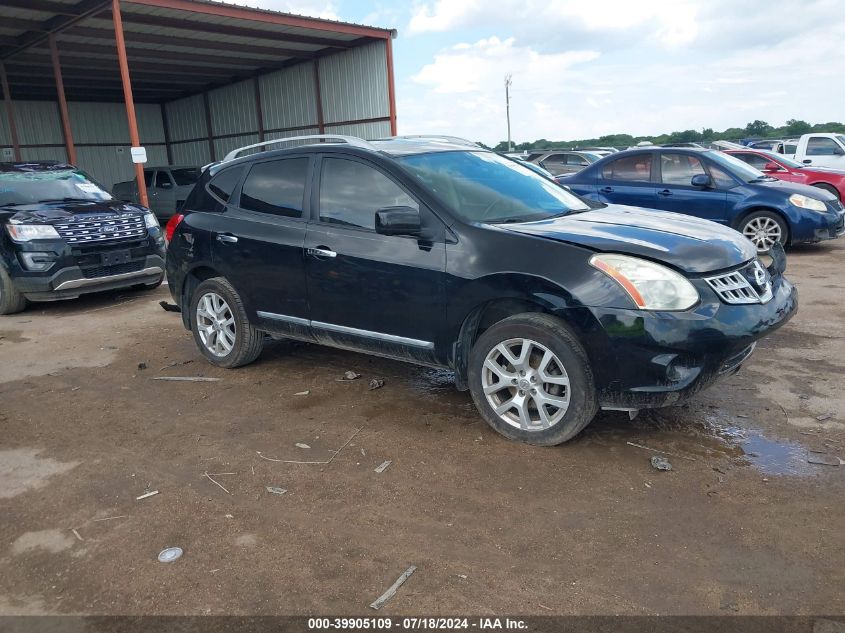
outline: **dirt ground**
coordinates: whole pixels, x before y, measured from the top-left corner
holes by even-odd
[[[0,321],[0,614],[376,614],[367,607],[411,564],[419,568],[380,614],[845,614],[845,466],[813,465],[807,459],[827,454],[845,458],[845,287],[845,239],[790,251],[788,275],[800,286],[800,312],[790,324],[762,343],[744,370],[681,407],[642,414],[632,422],[622,413],[602,413],[577,440],[549,450],[504,441],[480,420],[467,394],[454,391],[447,373],[299,343],[274,342],[254,365],[231,372],[204,362],[177,316],[158,307],[168,291],[112,293],[70,302],[40,305]],[[653,452],[629,443],[665,451],[675,469],[659,473],[648,463]],[[184,548],[182,559],[165,565],[156,556],[169,545]],[[158,376],[206,376],[220,382],[163,382]],[[293,464],[270,460],[327,461],[343,446],[330,464]],[[385,387],[370,392],[366,384],[373,377],[386,379]],[[346,369],[362,373],[360,380],[339,382]],[[381,474],[373,470],[386,459],[392,462]],[[268,493],[267,486],[284,488],[284,495]],[[159,494],[136,501],[149,489]]]

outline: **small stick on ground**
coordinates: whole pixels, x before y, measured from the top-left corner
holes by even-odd
[[[538,606],[543,609],[550,611],[553,611],[553,609],[546,606],[540,603],[538,603]]]
[[[98,522],[112,520],[118,519],[127,518],[130,516],[128,515],[120,515],[118,516],[114,516],[97,519],[92,519],[92,522]]]
[[[222,489],[226,493],[231,495],[232,493],[227,490],[224,486],[212,478],[209,474],[210,473],[205,472],[204,475],[206,477],[213,483]]]
[[[152,380],[161,381],[174,381],[197,382],[217,382],[222,380],[221,378],[207,377],[189,377],[169,376],[167,377],[153,377]]]
[[[416,566],[410,566],[382,595],[371,604],[369,606],[376,610],[380,609],[385,604],[394,597],[400,586],[417,570]]]
[[[227,472],[223,473],[206,473],[207,475],[216,476],[235,475],[239,474],[238,473],[232,472]]]
[[[79,541],[83,541],[84,540],[83,538],[79,533],[76,528],[74,528],[71,530],[76,537]]]
[[[153,496],[159,494],[159,490],[155,490],[143,494],[140,496],[136,497],[136,500],[142,500]]]
[[[642,449],[661,454],[663,454],[688,460],[689,461],[698,461],[694,458],[674,453],[667,451],[653,448],[628,441],[626,444]]]
[[[257,453],[259,457],[265,460],[278,463],[301,464],[312,464],[327,465],[331,463],[344,448],[346,448],[352,440],[363,428],[363,426],[355,431],[345,443],[337,450],[334,453],[329,460],[321,461],[306,461],[284,460],[271,458],[264,456],[259,450]]]

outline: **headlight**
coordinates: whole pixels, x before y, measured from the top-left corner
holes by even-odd
[[[646,310],[685,310],[695,305],[699,300],[698,292],[686,278],[664,266],[634,257],[615,254],[599,254],[591,257],[590,264],[608,275],[624,288],[638,308]]]
[[[59,239],[59,234],[53,226],[49,225],[8,224],[6,228],[12,240],[18,242],[27,242],[32,240],[45,239]]]
[[[797,207],[815,211],[824,212],[828,210],[824,202],[801,194],[792,194],[789,198],[790,203]]]
[[[147,211],[144,215],[145,223],[146,228],[150,229],[155,228],[160,228],[159,223],[155,215],[151,212]]]

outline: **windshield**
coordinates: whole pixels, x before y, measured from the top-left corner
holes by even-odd
[[[446,203],[455,214],[465,221],[487,223],[531,221],[590,209],[587,204],[552,181],[511,160],[490,152],[452,151],[405,156],[401,161],[414,177]]]
[[[46,170],[0,171],[0,206],[34,204],[44,202],[67,201],[112,201],[112,195],[83,172],[72,169],[44,169]]]
[[[197,168],[180,168],[176,169],[172,169],[171,172],[172,177],[177,186],[193,185],[198,181],[200,174],[200,170]]]
[[[769,178],[765,174],[740,159],[725,153],[718,151],[708,152],[709,157],[735,177],[745,182],[752,182]]]
[[[769,151],[760,151],[759,153],[771,158],[772,160],[792,168],[801,168],[805,167],[805,165],[797,161],[778,153]]]

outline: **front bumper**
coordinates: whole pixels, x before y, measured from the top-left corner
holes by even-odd
[[[88,293],[117,289],[136,285],[157,283],[162,280],[164,273],[164,259],[158,255],[148,255],[144,258],[134,260],[121,267],[115,267],[107,274],[92,277],[90,270],[74,265],[62,268],[47,276],[19,278],[14,279],[15,284],[28,300],[35,301],[50,301],[75,298]]]
[[[797,290],[782,275],[773,282],[773,298],[765,304],[729,305],[724,303],[701,287],[702,303],[693,310],[685,312],[650,312],[637,310],[606,308],[587,308],[595,324],[586,334],[587,351],[591,359],[600,406],[606,409],[630,410],[674,405],[682,402],[723,377],[736,372],[751,354],[757,341],[786,323],[797,311]]]
[[[830,212],[825,214],[814,213],[812,217],[805,217],[797,223],[793,224],[791,239],[792,243],[807,242],[816,242],[835,239],[845,234],[845,212],[837,201],[837,208],[831,208]]]

